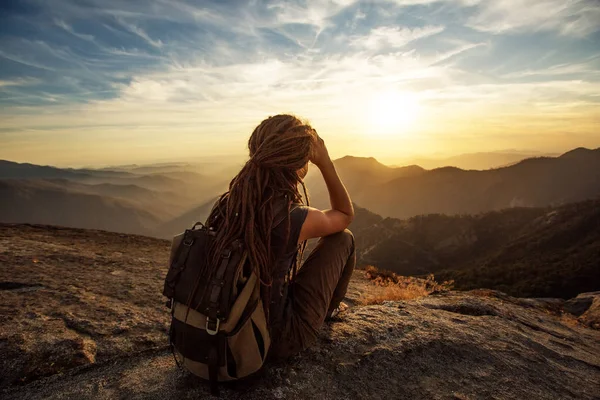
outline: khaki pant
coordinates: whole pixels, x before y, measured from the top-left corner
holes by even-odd
[[[303,350],[316,342],[317,334],[327,315],[338,306],[345,296],[354,268],[356,259],[354,237],[348,229],[342,232],[320,238],[317,245],[300,268],[289,289],[289,294],[284,313],[281,329],[276,336],[270,350],[270,356],[274,358],[286,358]]]

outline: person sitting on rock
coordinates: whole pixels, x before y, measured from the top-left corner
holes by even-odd
[[[255,128],[248,142],[250,158],[231,182],[229,190],[217,200],[207,220],[208,226],[218,226],[219,240],[225,243],[235,238],[242,238],[246,244],[249,261],[261,280],[261,295],[269,324],[271,339],[270,357],[286,358],[316,343],[317,333],[325,320],[333,317],[346,306],[342,303],[355,265],[355,245],[353,235],[347,228],[353,219],[354,213],[352,202],[336,171],[323,140],[311,126],[291,115],[276,115],[265,119]],[[304,181],[310,161],[320,170],[329,192],[331,209],[321,210],[309,206]],[[309,238],[320,238],[316,246],[301,265],[306,242]],[[273,224],[281,210],[285,216],[279,224]],[[304,198],[299,191],[300,184],[304,190]]]

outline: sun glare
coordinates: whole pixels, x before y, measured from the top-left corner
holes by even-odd
[[[367,117],[369,126],[369,133],[375,135],[400,135],[406,135],[415,124],[420,110],[419,102],[417,96],[409,92],[387,91],[375,95],[369,100]]]

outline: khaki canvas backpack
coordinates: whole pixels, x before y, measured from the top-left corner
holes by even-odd
[[[250,269],[243,243],[238,240],[223,252],[210,282],[198,282],[199,269],[206,261],[206,254],[216,235],[214,231],[197,222],[192,228],[174,237],[171,248],[170,265],[164,284],[163,293],[168,299],[167,304],[170,308],[172,317],[169,333],[170,344],[178,364],[201,378],[209,380],[212,394],[218,394],[218,382],[237,380],[257,372],[264,364],[271,342],[260,292],[260,281],[255,273]],[[280,216],[274,221],[276,225],[286,217]]]

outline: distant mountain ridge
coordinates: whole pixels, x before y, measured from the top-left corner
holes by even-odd
[[[526,159],[508,167],[480,171],[446,167],[429,170],[418,168],[408,169],[387,167],[372,160],[360,159],[335,160],[335,164],[354,202],[380,215],[399,218],[408,218],[413,216],[432,213],[457,214],[472,214],[518,206],[535,207],[562,204],[600,197],[600,149],[594,150],[579,148],[558,157],[543,157]],[[306,180],[316,205],[327,204],[328,200],[317,179]]]
[[[384,184],[397,178],[421,176],[426,170],[416,165],[400,167],[390,167],[383,164],[372,157],[364,157],[346,156],[333,161],[337,171],[344,184],[348,190],[353,200],[361,196],[372,187]],[[311,165],[305,181],[313,205],[319,208],[329,208],[329,196],[324,182],[317,168],[313,165]]]
[[[19,178],[23,179],[34,178],[51,178],[74,179],[80,179],[89,177],[88,173],[75,170],[63,169],[50,166],[44,166],[27,163],[20,163],[4,160],[0,160],[0,178]]]
[[[154,226],[159,223],[159,218],[124,201],[94,194],[68,191],[50,182],[27,180],[14,180],[0,180],[0,218],[1,222],[22,223],[38,223],[74,227],[100,229],[128,233],[152,234]]]
[[[467,153],[449,157],[437,158],[426,158],[422,157],[408,158],[404,160],[403,164],[416,164],[426,169],[434,169],[446,166],[451,166],[467,170],[482,170],[498,168],[511,165],[528,158],[545,157],[554,157],[559,154],[543,153],[530,151],[504,150],[502,151]]]
[[[112,231],[158,236],[164,236],[160,228],[165,221],[176,218],[191,209],[200,201],[205,201],[223,188],[230,177],[203,175],[189,169],[186,163],[181,170],[174,164],[164,164],[153,166],[137,166],[128,170],[88,169],[66,169],[0,160],[0,185],[4,198],[4,206],[0,212],[0,222],[15,222],[44,223],[74,227],[104,229]],[[93,210],[93,215],[83,215],[82,210]],[[122,216],[117,210],[130,210]]]

